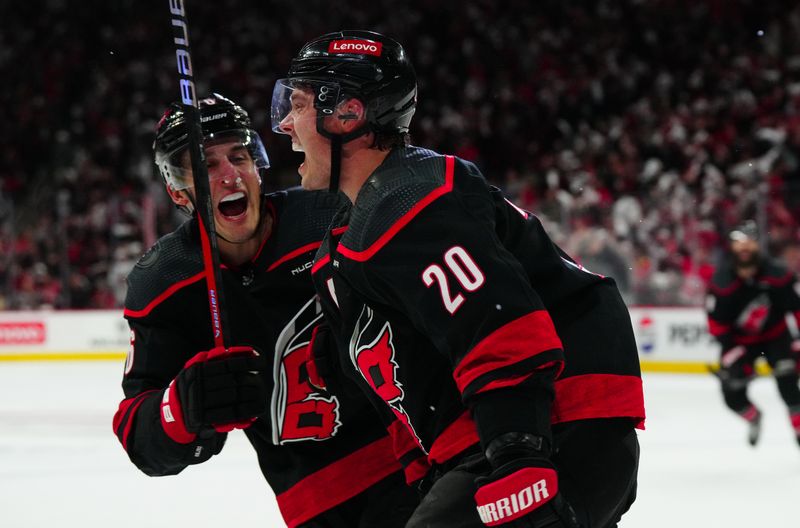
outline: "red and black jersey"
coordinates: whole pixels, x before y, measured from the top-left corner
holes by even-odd
[[[601,338],[563,351],[559,331],[595,308],[606,292],[617,293],[613,281],[582,269],[550,240],[536,217],[515,207],[496,189],[489,186],[473,163],[414,147],[394,149],[363,186],[354,205],[341,208],[315,259],[313,275],[326,315],[340,331],[342,364],[389,414],[406,425],[433,462],[443,462],[482,439],[513,429],[546,434],[551,424],[589,418],[628,417],[638,424],[644,419],[640,371],[629,318],[623,322],[632,337],[626,346]],[[485,414],[493,424],[472,423]]]
[[[709,331],[720,342],[723,351],[738,345],[752,345],[775,339],[787,332],[786,314],[792,314],[800,323],[800,283],[795,275],[778,262],[765,258],[760,263],[756,274],[748,280],[743,279],[738,276],[732,263],[727,263],[716,270],[708,290],[707,304]]]
[[[223,268],[222,275],[232,345],[249,345],[273,357],[273,372],[267,375],[272,389],[270,415],[259,418],[245,432],[257,453],[262,472],[276,494],[278,505],[289,528],[305,522],[353,497],[400,469],[391,441],[372,406],[354,389],[351,394],[332,394],[315,389],[307,382],[306,349],[312,330],[323,317],[309,276],[312,259],[335,210],[341,205],[337,197],[322,193],[293,190],[265,196],[264,206],[274,218],[272,233],[252,261],[238,269]],[[114,430],[133,462],[148,475],[176,474],[190,464],[204,461],[220,450],[226,436],[217,432],[186,445],[176,443],[165,434],[160,424],[159,403],[166,387],[191,357],[214,346],[196,222],[192,220],[157,242],[137,264],[129,276],[124,314],[131,328],[131,346],[122,383],[125,396],[114,419]]]

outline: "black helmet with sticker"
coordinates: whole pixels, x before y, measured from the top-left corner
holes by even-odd
[[[199,106],[201,125],[205,143],[238,138],[248,150],[263,181],[264,177],[262,171],[269,167],[269,159],[260,136],[253,128],[248,113],[239,105],[220,94],[214,93],[210,97],[200,100]],[[188,144],[188,128],[186,124],[186,115],[181,104],[173,101],[164,113],[156,126],[156,136],[153,146],[155,161],[161,175],[169,186],[176,190],[181,190],[192,186],[191,173],[186,155]]]
[[[273,130],[281,132],[279,125],[291,109],[290,94],[298,86],[304,86],[314,90],[314,105],[321,117],[332,114],[338,103],[350,98],[356,98],[362,101],[367,109],[365,117],[369,130],[390,133],[407,133],[416,108],[417,96],[416,74],[403,47],[396,41],[376,32],[357,30],[346,30],[326,34],[312,40],[305,44],[292,62],[286,78],[277,81],[273,95],[271,116]]]

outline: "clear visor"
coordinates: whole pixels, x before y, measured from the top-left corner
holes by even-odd
[[[333,115],[338,104],[342,101],[339,84],[306,79],[286,79],[276,80],[271,103],[271,124],[273,132],[287,134],[286,127],[291,125],[293,119],[306,112],[317,110],[323,115]]]
[[[228,145],[223,150],[211,157],[206,153],[209,177],[210,181],[224,178],[228,172],[212,170],[212,167],[220,163],[218,156],[224,156],[225,162],[237,167],[249,168],[249,164],[253,165],[256,170],[270,168],[269,159],[263,144],[258,134],[251,130],[238,129],[209,134],[204,141],[204,147],[207,151],[211,146]],[[185,145],[169,153],[161,153],[156,155],[156,164],[166,183],[176,190],[182,190],[193,187],[193,181],[190,154]]]

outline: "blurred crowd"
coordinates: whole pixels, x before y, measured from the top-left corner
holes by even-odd
[[[297,185],[297,157],[286,140],[271,133],[267,121],[272,88],[303,41],[338,28],[367,28],[394,36],[406,46],[419,76],[419,103],[412,129],[412,142],[476,161],[491,182],[505,190],[517,204],[540,215],[554,239],[588,269],[614,277],[631,304],[697,305],[702,302],[705,285],[724,255],[726,231],[747,217],[761,222],[766,250],[800,272],[800,11],[791,1],[725,0],[448,1],[432,0],[400,4],[386,0],[352,4],[224,1],[188,3],[193,59],[199,94],[216,91],[239,101],[250,111],[271,155],[270,187]],[[179,94],[167,2],[120,0],[114,2],[50,0],[0,6],[0,72],[4,80],[0,98],[5,116],[0,138],[0,309],[121,307],[127,273],[146,248],[183,219],[168,200],[150,159],[154,127],[163,110]]]

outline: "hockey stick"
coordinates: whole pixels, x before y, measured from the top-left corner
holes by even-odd
[[[195,191],[195,209],[197,213],[213,334],[215,346],[227,348],[229,344],[228,329],[223,293],[219,251],[213,215],[213,206],[203,145],[203,137],[198,102],[196,97],[189,43],[188,24],[184,0],[168,0],[174,39],[181,97],[188,129],[188,146],[191,160],[193,184]]]

